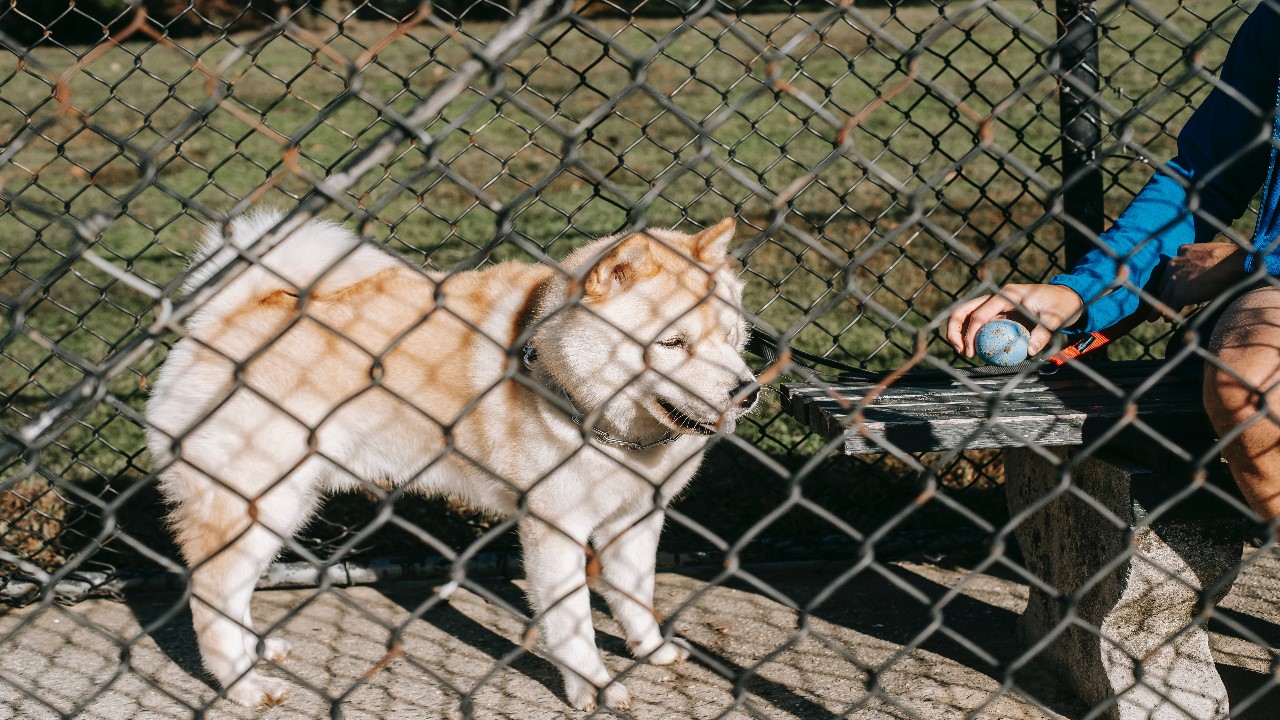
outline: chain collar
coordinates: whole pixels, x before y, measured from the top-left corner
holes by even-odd
[[[587,428],[599,443],[634,452],[638,452],[673,443],[681,437],[679,433],[670,433],[664,438],[648,443],[642,443],[618,438],[594,426]],[[523,363],[526,370],[532,374],[537,357],[537,352],[531,343],[527,343],[523,350]],[[573,410],[568,416],[578,427],[583,427],[583,416],[577,409],[575,404],[566,391],[561,387],[559,392]]]

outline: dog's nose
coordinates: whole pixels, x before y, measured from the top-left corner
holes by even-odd
[[[738,385],[730,394],[732,399],[738,399],[738,404],[744,407],[748,407],[754,404],[758,397],[760,385],[753,380],[746,380]]]

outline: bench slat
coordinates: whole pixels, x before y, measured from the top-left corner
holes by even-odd
[[[1078,445],[1131,412],[1145,420],[1177,421],[1181,418],[1203,423],[1199,377],[1171,374],[1130,402],[1125,398],[1150,378],[1159,364],[1143,362],[1104,365],[1103,375],[1117,386],[1123,397],[1080,373],[1068,371],[1049,377],[1031,376],[1014,385],[1014,376],[969,378],[967,382],[903,378],[882,391],[868,407],[864,399],[876,386],[863,382],[783,385],[783,409],[818,434],[829,439],[844,437],[843,451],[850,455],[884,453],[888,445],[907,452],[1013,447],[1033,442],[1044,447]]]

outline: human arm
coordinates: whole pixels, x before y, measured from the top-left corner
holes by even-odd
[[[1134,313],[1140,304],[1137,288],[1146,287],[1156,267],[1165,261],[1170,268],[1159,291],[1167,304],[1178,307],[1212,296],[1253,269],[1254,256],[1238,244],[1207,243],[1243,213],[1267,174],[1271,143],[1271,120],[1277,101],[1280,68],[1280,11],[1264,3],[1243,23],[1229,51],[1220,80],[1183,129],[1178,139],[1179,156],[1162,165],[1111,227],[1099,236],[1096,248],[1086,254],[1071,272],[1055,276],[1045,285],[1007,285],[996,294],[974,298],[956,307],[948,323],[948,340],[959,353],[972,357],[974,338],[981,325],[995,317],[1018,315],[1036,325],[1030,345],[1037,352],[1057,328],[1079,333],[1105,329]],[[1272,250],[1263,258],[1272,274],[1280,275],[1280,250]],[[1264,218],[1271,207],[1264,198]]]
[[[1140,301],[1136,289],[1147,285],[1155,268],[1162,262],[1179,258],[1179,249],[1191,243],[1210,241],[1243,213],[1263,182],[1270,157],[1271,120],[1277,97],[1277,79],[1280,74],[1280,13],[1264,3],[1243,23],[1229,51],[1220,80],[1179,134],[1178,156],[1159,170],[1115,223],[1098,238],[1098,247],[1086,254],[1072,272],[1053,277],[1049,283],[1069,287],[1086,301],[1085,320],[1070,329],[1086,333],[1108,327],[1136,311]],[[1204,260],[1207,255],[1198,251],[1191,253]],[[1251,266],[1244,263],[1240,275]]]

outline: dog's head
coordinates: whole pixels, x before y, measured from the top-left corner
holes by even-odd
[[[648,421],[679,433],[702,434],[733,430],[738,419],[753,407],[759,386],[741,356],[748,334],[741,310],[743,284],[729,265],[727,251],[736,227],[731,218],[694,235],[661,228],[597,241],[570,255],[562,265],[566,275],[551,284],[543,309],[543,327],[535,334],[540,358],[547,358],[546,369],[586,413],[602,408],[606,417],[619,426],[642,426]]]

